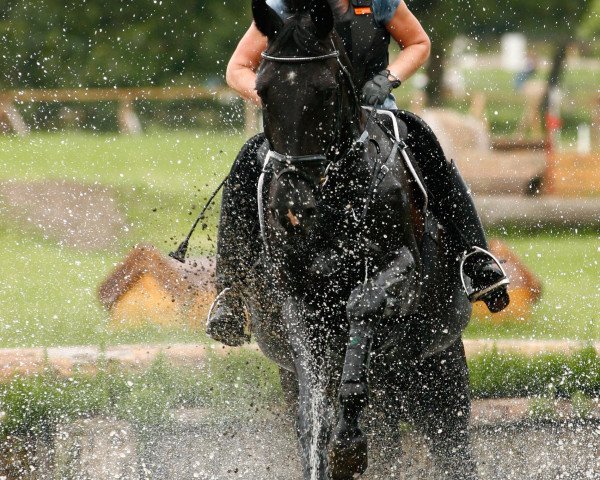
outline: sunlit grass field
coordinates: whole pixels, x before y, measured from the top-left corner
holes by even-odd
[[[0,206],[0,347],[52,346],[57,345],[207,341],[203,334],[181,328],[175,329],[146,328],[139,330],[112,332],[106,328],[108,315],[99,304],[96,291],[99,283],[136,243],[151,243],[166,253],[175,247],[188,229],[199,208],[226,173],[244,138],[240,135],[184,131],[168,131],[133,137],[105,134],[72,133],[34,134],[24,138],[0,136],[0,182],[11,180],[65,179],[111,186],[126,218],[128,229],[114,250],[84,251],[59,245],[54,238],[44,238],[38,229],[13,221]],[[543,281],[544,295],[532,318],[526,321],[517,320],[502,324],[485,321],[473,321],[466,332],[469,337],[514,337],[600,339],[600,324],[597,313],[600,309],[600,242],[597,232],[576,233],[542,231],[504,234],[502,238],[519,253],[524,261]],[[193,242],[192,254],[213,253],[217,211],[216,207],[210,214],[208,230],[198,233]]]

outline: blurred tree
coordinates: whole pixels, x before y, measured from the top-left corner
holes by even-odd
[[[596,35],[600,35],[600,0],[592,0],[588,13],[584,16],[579,30],[579,34],[582,38],[591,39]]]
[[[219,2],[204,0],[185,2],[168,0],[0,0],[0,88],[76,86],[115,86],[184,84],[202,82],[214,76],[222,77],[227,60],[248,23],[250,2]]]
[[[250,22],[250,0],[226,1],[196,0],[192,2],[169,0],[0,0],[0,88],[79,86],[129,86],[181,84],[195,84],[222,78],[225,66],[237,42]],[[571,38],[590,4],[600,0],[507,0],[500,2],[489,0],[458,0],[451,2],[436,0],[407,0],[411,9],[423,23],[432,38],[432,54],[428,69],[430,80],[428,91],[432,103],[440,103],[444,60],[449,43],[457,34],[467,34],[479,38],[498,35],[507,31],[521,31],[531,36],[545,36],[554,42],[561,38]]]
[[[560,53],[565,42],[574,39],[578,27],[589,14],[593,3],[600,0],[578,0],[574,1],[556,0],[507,0],[500,2],[493,0],[459,0],[450,3],[437,0],[409,0],[408,5],[429,32],[432,42],[431,58],[428,67],[429,82],[427,89],[430,103],[434,105],[442,103],[442,82],[444,62],[451,40],[459,34],[465,34],[478,39],[489,37],[497,37],[502,33],[516,31],[525,33],[529,37],[545,38],[557,45],[556,59],[561,59]]]

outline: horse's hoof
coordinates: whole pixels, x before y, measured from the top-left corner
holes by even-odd
[[[368,453],[367,439],[365,435],[361,433],[351,438],[339,438],[335,437],[329,444],[328,457],[330,476],[331,480],[351,480],[359,477],[367,469],[368,461],[367,451]]]

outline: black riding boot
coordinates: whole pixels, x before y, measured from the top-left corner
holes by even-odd
[[[257,184],[261,169],[257,161],[257,153],[265,138],[262,133],[248,140],[239,153],[232,166],[229,177],[224,186],[221,203],[221,210],[217,241],[216,284],[218,295],[209,312],[206,329],[207,334],[212,338],[229,346],[238,346],[250,340],[249,334],[245,332],[246,319],[244,310],[243,295],[245,288],[249,286],[253,267],[257,261],[260,253],[260,230],[257,217]]]
[[[479,300],[484,301],[491,312],[498,312],[505,308],[509,303],[507,288],[509,281],[498,260],[490,253],[483,227],[468,188],[454,162],[447,163],[444,158],[443,166],[436,169],[436,176],[426,183],[432,194],[431,209],[442,224],[466,250],[461,261],[460,272],[467,295],[471,302]]]
[[[505,308],[509,302],[507,290],[508,279],[499,262],[489,253],[485,233],[468,188],[453,161],[449,163],[437,138],[431,129],[421,118],[407,111],[397,110],[395,115],[407,124],[408,132],[407,142],[423,175],[427,189],[430,193],[430,208],[440,222],[464,250],[460,271],[467,295],[470,301],[483,300],[492,312],[497,312]]]

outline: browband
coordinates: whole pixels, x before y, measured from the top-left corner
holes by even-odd
[[[264,52],[261,53],[262,58],[266,60],[277,62],[286,63],[297,63],[317,61],[323,60],[331,58],[339,58],[339,53],[337,50],[330,53],[317,56],[297,57],[277,57],[268,55]]]

